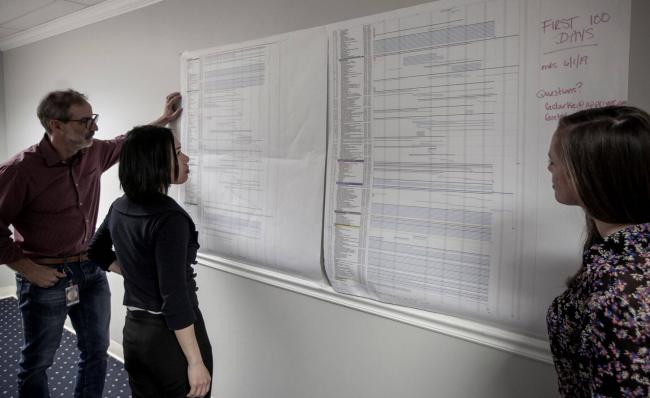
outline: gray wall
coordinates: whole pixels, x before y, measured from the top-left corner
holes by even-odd
[[[199,297],[212,342],[215,360],[214,396],[233,398],[281,397],[285,398],[322,397],[556,397],[556,381],[552,366],[276,288],[209,268],[198,267]],[[160,113],[164,94],[179,89],[179,55],[183,51],[248,40],[390,10],[424,2],[420,0],[219,0],[168,0],[149,7],[4,53],[4,98],[12,98],[6,104],[6,135],[0,136],[0,150],[6,137],[7,153],[13,153],[38,141],[43,133],[33,112],[42,95],[51,89],[73,87],[88,94],[95,111],[101,114],[99,137],[108,138],[155,117]],[[650,34],[645,20],[650,14],[647,0],[634,0],[630,97],[632,102],[650,108],[648,80],[645,76],[650,67],[645,40]],[[121,305],[122,288],[120,279],[113,275],[109,277],[113,294],[112,337],[120,342],[124,311]],[[104,176],[100,214],[104,214],[111,201],[120,194],[114,168]],[[6,281],[0,272],[0,287]]]
[[[629,75],[630,79],[629,90],[629,97],[630,103],[650,112],[650,77],[648,73],[650,69],[650,55],[648,39],[650,36],[650,25],[647,20],[650,16],[650,2],[646,0],[632,0],[632,16],[631,20],[632,26],[631,32],[630,55],[630,64]]]
[[[3,54],[4,53],[0,52],[0,159],[6,159],[7,156],[6,145],[5,106],[4,105],[5,101],[4,92],[4,83],[3,60]]]
[[[7,158],[6,130],[5,117],[5,97],[3,67],[3,53],[0,51],[0,160],[3,161]],[[15,280],[13,272],[7,267],[0,265],[0,288],[13,285]]]

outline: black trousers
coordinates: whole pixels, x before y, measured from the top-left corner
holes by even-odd
[[[128,311],[123,332],[123,343],[125,363],[133,398],[148,398],[153,397],[176,398],[185,397],[190,389],[187,373],[187,362],[173,330],[168,329],[164,320],[161,315],[151,314],[145,311]],[[195,308],[197,319],[194,326],[196,336],[204,364],[212,376],[213,368],[212,351],[203,319],[199,309]],[[206,396],[210,397],[211,388]]]

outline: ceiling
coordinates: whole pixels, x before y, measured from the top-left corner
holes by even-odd
[[[0,0],[0,52],[19,47],[67,32],[155,4],[164,0]]]
[[[0,40],[20,32],[36,27],[101,3],[107,0],[0,0]]]

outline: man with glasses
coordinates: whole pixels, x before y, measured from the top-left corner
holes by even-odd
[[[16,272],[18,302],[23,321],[24,336],[18,377],[19,397],[49,397],[46,371],[51,365],[61,339],[64,322],[68,314],[76,333],[80,352],[75,397],[101,397],[104,385],[109,341],[110,293],[105,272],[87,259],[86,246],[94,232],[98,213],[101,174],[117,162],[125,135],[109,140],[99,140],[92,138],[98,129],[98,115],[94,114],[86,96],[73,90],[48,93],[38,106],[37,114],[46,132],[41,142],[21,152],[0,165],[0,264],[6,264]],[[167,96],[163,115],[151,124],[164,126],[180,116],[180,94],[173,93]],[[15,231],[11,239],[10,224]]]

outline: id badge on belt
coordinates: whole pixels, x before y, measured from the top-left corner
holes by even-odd
[[[71,306],[79,303],[80,302],[79,293],[79,288],[78,284],[74,283],[71,281],[65,290],[66,306],[70,307]]]
[[[71,280],[65,290],[66,306],[70,307],[80,302],[79,289],[79,285]],[[72,276],[72,272],[66,264],[63,271],[68,275],[68,271]]]

